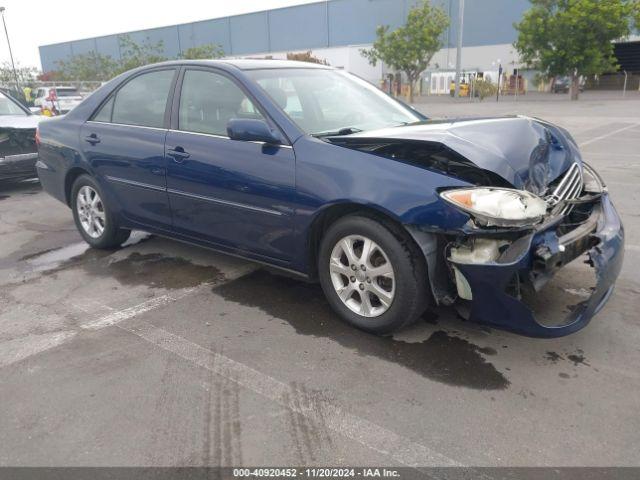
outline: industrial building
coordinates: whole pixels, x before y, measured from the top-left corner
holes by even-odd
[[[377,25],[388,25],[392,28],[401,26],[417,0],[329,0],[321,2],[143,30],[40,46],[41,67],[45,72],[55,70],[58,61],[67,59],[74,55],[93,51],[116,58],[120,57],[120,36],[127,35],[136,42],[162,42],[166,58],[174,58],[189,48],[209,44],[218,44],[228,57],[261,56],[284,58],[288,52],[312,51],[314,56],[326,60],[330,65],[351,71],[373,82],[379,81],[386,73],[384,64],[373,68],[359,52],[373,43]],[[496,77],[499,63],[507,73],[520,66],[512,44],[518,36],[513,26],[530,6],[529,0],[465,0],[464,12],[462,68],[467,71],[480,71]],[[456,53],[459,0],[434,0],[434,4],[441,5],[449,15],[452,23],[443,36],[443,48],[434,57],[424,78],[431,94],[448,94],[456,60]]]

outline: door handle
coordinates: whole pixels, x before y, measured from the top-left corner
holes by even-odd
[[[101,141],[97,135],[98,134],[93,133],[88,136],[85,137],[85,141],[86,141],[92,145],[96,145],[97,144]]]
[[[190,157],[190,154],[186,152],[185,151],[183,147],[178,146],[174,149],[169,149],[167,150],[167,154],[172,157],[176,163],[184,163],[185,160]]]

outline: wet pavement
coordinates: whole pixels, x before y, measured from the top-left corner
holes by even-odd
[[[364,356],[370,356],[396,363],[426,378],[447,384],[487,390],[508,388],[509,382],[486,358],[496,354],[496,350],[490,347],[482,348],[452,333],[440,330],[431,333],[428,338],[417,342],[409,342],[390,337],[381,337],[365,335],[340,321],[333,313],[325,300],[319,285],[311,285],[260,270],[239,279],[214,288],[213,293],[231,302],[258,309],[269,317],[281,320],[292,326],[297,334],[330,339],[347,349]],[[437,325],[436,315],[429,312],[427,316],[432,324]]]
[[[477,465],[637,465],[640,439],[640,319],[640,220],[636,206],[640,196],[640,101],[586,100],[580,103],[522,102],[471,104],[451,100],[419,105],[422,110],[436,116],[524,113],[544,117],[569,129],[583,146],[584,157],[602,173],[625,223],[628,247],[619,283],[608,305],[586,329],[571,336],[552,340],[533,340],[469,323],[452,309],[430,309],[417,324],[390,337],[375,337],[347,327],[331,312],[318,285],[301,282],[247,262],[137,231],[121,250],[93,251],[82,242],[67,208],[43,193],[36,181],[0,185],[0,465]],[[578,269],[565,272],[535,307],[553,318],[550,307],[568,312],[588,294],[591,280]]]

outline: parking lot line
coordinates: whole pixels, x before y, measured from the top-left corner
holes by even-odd
[[[47,350],[54,348],[65,343],[76,335],[76,332],[67,330],[37,335],[30,335],[10,340],[0,344],[0,368],[5,367]]]
[[[640,126],[638,123],[634,123],[622,128],[613,131],[608,133],[591,139],[580,143],[579,147],[583,148],[586,146],[625,131]]]
[[[42,335],[31,335],[10,340],[0,344],[0,368],[13,364],[35,355],[62,345],[74,338],[78,331],[70,330],[64,330]],[[111,312],[97,319],[80,325],[79,330],[99,330],[119,323],[155,309],[162,307],[205,289],[209,288],[214,284],[207,282],[194,287],[182,289],[176,293],[162,295],[133,306],[124,309]],[[231,281],[250,272],[257,267],[253,264],[247,264],[227,274],[225,281]],[[107,305],[100,305],[103,309],[114,310]]]
[[[0,368],[2,368],[43,352],[62,345],[75,337],[78,331],[60,331],[42,335],[31,335],[14,339],[0,344]],[[196,287],[185,289],[176,294],[170,295],[163,295],[125,309],[112,312],[96,320],[80,325],[80,329],[87,330],[98,330],[118,323],[149,311],[169,304],[194,293],[199,289],[211,285],[203,284]]]
[[[115,311],[97,319],[80,325],[80,328],[84,330],[96,330],[115,325],[120,322],[137,316],[147,312],[164,306],[184,298],[201,290],[209,288],[215,284],[206,282],[193,287],[182,289],[175,293],[158,296],[136,305],[120,310]],[[225,282],[232,281],[251,272],[256,268],[255,264],[247,264],[236,269],[228,273],[225,277]],[[214,285],[220,285],[219,281]]]
[[[182,290],[177,294],[159,296],[134,306],[108,314],[98,319],[81,325],[81,328],[87,330],[95,330],[117,324],[117,323],[158,308],[172,303],[193,293],[204,286],[200,285],[199,286]]]
[[[210,371],[257,393],[278,404],[283,406],[375,451],[388,456],[403,465],[414,467],[425,466],[463,466],[456,461],[423,445],[419,444],[369,421],[347,412],[330,401],[324,399],[312,398],[305,392],[225,356],[207,349],[186,339],[139,319],[117,323],[117,327],[129,332],[154,345],[186,360],[192,364]]]

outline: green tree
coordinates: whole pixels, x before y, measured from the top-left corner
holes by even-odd
[[[119,63],[119,73],[133,69],[142,66],[167,60],[164,54],[164,43],[160,41],[152,43],[148,36],[142,43],[137,43],[128,35],[120,35],[119,40],[121,59]]]
[[[474,79],[473,82],[473,90],[476,96],[477,95],[481,102],[486,98],[495,96],[498,88],[496,84],[483,79]]]
[[[100,54],[94,51],[91,51],[86,53],[74,55],[67,60],[57,61],[57,71],[59,80],[80,81],[106,81],[112,78],[121,71],[120,62],[107,55]]]
[[[57,80],[80,81],[106,81],[124,72],[142,66],[167,60],[163,53],[164,48],[162,40],[153,44],[148,37],[142,44],[134,42],[129,35],[121,35],[119,41],[121,58],[118,59],[92,51],[82,54],[76,54],[65,60],[56,62],[57,68],[56,72],[50,72]]]
[[[364,55],[374,67],[379,60],[387,64],[394,70],[405,74],[409,82],[408,95],[408,101],[412,102],[415,83],[429,64],[434,55],[442,46],[442,35],[450,23],[449,17],[442,8],[433,6],[428,0],[424,0],[419,4],[410,10],[406,24],[391,32],[389,26],[379,26],[376,31],[377,37],[371,49],[360,51]]]
[[[211,59],[220,58],[224,56],[224,51],[220,45],[208,44],[202,46],[191,47],[187,49],[179,55],[179,58],[192,60],[199,59]]]
[[[522,21],[514,25],[518,32],[518,38],[514,45],[524,63],[550,76],[570,75],[571,79],[571,100],[578,100],[580,75],[601,74],[618,68],[614,52],[613,41],[629,34],[633,4],[628,0],[530,0],[532,8],[525,13]]]
[[[46,71],[48,72],[44,72],[40,73],[37,77],[37,80],[43,82],[55,82],[63,80],[62,74],[60,72],[56,71]]]
[[[18,64],[16,67],[16,75],[14,76],[13,68],[10,62],[3,62],[0,66],[0,84],[5,85],[14,85],[17,77],[19,83],[22,87],[35,81],[39,73],[37,69],[32,67],[23,67]]]

